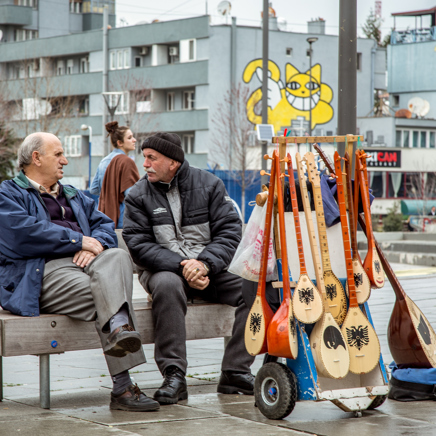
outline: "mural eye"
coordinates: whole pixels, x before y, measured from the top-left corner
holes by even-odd
[[[288,83],[288,87],[293,90],[296,90],[300,88],[302,86],[297,82],[293,81]]]
[[[306,84],[306,88],[313,91],[314,90],[315,90],[319,88],[319,85],[315,82],[309,82]]]

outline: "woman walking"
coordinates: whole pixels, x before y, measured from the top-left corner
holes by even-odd
[[[139,180],[140,176],[135,161],[127,156],[129,152],[135,150],[135,145],[136,141],[131,130],[125,126],[119,126],[117,121],[113,121],[106,124],[106,129],[110,138],[114,150],[100,162],[95,176],[90,189],[91,194],[100,195],[98,209],[111,218],[114,222],[117,228],[123,228],[123,217],[125,205],[124,200],[133,185]]]

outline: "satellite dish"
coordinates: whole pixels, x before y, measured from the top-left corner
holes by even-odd
[[[414,97],[409,100],[408,104],[408,108],[412,113],[418,115],[416,116],[420,116],[421,111],[424,110],[424,105],[425,107],[424,101],[422,98],[418,97]]]
[[[231,9],[231,4],[229,1],[225,0],[223,1],[222,1],[218,4],[217,9],[218,14],[223,15],[221,16],[226,16],[230,15]]]
[[[428,113],[430,110],[430,104],[427,100],[423,100],[424,102],[424,106],[422,110],[421,111],[420,116],[423,117],[428,114]]]

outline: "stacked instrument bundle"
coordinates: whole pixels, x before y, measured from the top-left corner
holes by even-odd
[[[344,410],[352,411],[381,406],[387,392],[387,378],[380,352],[380,344],[371,320],[366,302],[370,296],[372,288],[381,288],[384,283],[382,262],[377,254],[377,244],[373,238],[372,229],[368,228],[368,239],[372,238],[367,255],[362,263],[357,250],[356,232],[359,200],[364,204],[365,213],[370,213],[365,154],[359,155],[358,175],[360,180],[352,188],[350,158],[342,159],[335,153],[335,168],[330,167],[330,176],[336,179],[340,224],[327,229],[323,201],[324,188],[315,155],[309,152],[302,156],[297,152],[294,158],[288,153],[285,157],[282,148],[281,159],[277,150],[272,155],[263,157],[272,160],[268,192],[263,192],[257,199],[257,204],[267,208],[258,291],[246,323],[245,340],[247,351],[252,355],[267,353],[272,356],[287,358],[287,366],[267,362],[256,375],[255,396],[259,409],[268,417],[277,419],[288,415],[294,406],[278,411],[279,383],[290,383],[285,391],[291,390],[296,376],[298,390],[294,387],[299,400],[330,400]],[[265,274],[271,228],[275,199],[277,203],[277,222],[274,240],[279,268],[279,281],[274,285],[281,288],[282,303],[274,315],[265,298]],[[288,198],[292,211],[284,212],[284,196]],[[299,193],[296,186],[295,170],[298,176]],[[285,190],[283,182],[286,178],[289,182]],[[287,172],[280,164],[287,163]],[[311,251],[311,263],[306,256]],[[274,413],[268,414],[274,403]]]

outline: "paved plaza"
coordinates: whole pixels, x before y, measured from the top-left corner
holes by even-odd
[[[101,350],[80,351],[51,356],[51,410],[44,410],[39,407],[39,378],[38,357],[32,356],[3,358],[5,399],[0,405],[0,435],[40,436],[131,435],[249,435],[315,435],[338,436],[354,434],[361,436],[418,435],[423,436],[436,434],[433,426],[436,422],[435,403],[431,401],[404,403],[387,400],[379,409],[363,412],[362,417],[356,418],[353,413],[344,412],[330,402],[298,402],[294,410],[286,419],[279,421],[268,420],[254,406],[254,396],[216,394],[216,390],[223,351],[223,339],[188,341],[188,379],[189,399],[176,405],[162,407],[158,412],[138,413],[109,410],[111,382]],[[432,325],[436,326],[436,295],[435,291],[436,269],[392,264],[405,290],[426,315]],[[388,281],[383,290],[374,290],[369,302],[371,312],[380,341],[385,365],[392,361],[387,344],[386,330],[395,297]],[[134,381],[150,396],[160,386],[162,379],[153,359],[153,345],[144,346],[148,362],[132,370]],[[134,294],[134,298],[144,298],[144,293],[137,283]],[[255,374],[262,364],[262,357],[257,357],[252,369]]]

